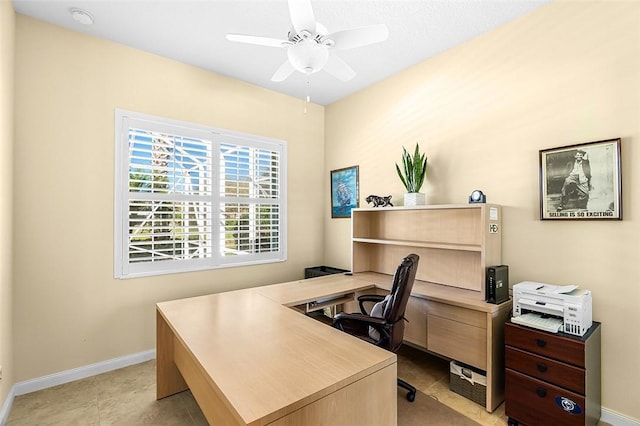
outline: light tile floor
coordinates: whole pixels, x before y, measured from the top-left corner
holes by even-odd
[[[154,360],[62,385],[16,397],[13,404],[6,426],[29,425],[62,425],[66,426],[85,425],[208,425],[189,391],[159,401],[155,400],[155,359]]]
[[[155,360],[136,365],[21,396],[15,398],[6,426],[85,425],[157,425],[206,425],[207,423],[189,391],[159,401],[155,400]],[[501,406],[493,413],[488,413],[479,405],[449,390],[449,365],[447,361],[404,346],[398,354],[398,365],[399,375],[407,380],[423,393],[433,396],[443,403],[484,425],[506,425],[505,409]]]

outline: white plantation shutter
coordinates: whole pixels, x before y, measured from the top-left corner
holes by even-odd
[[[228,138],[220,146],[219,190],[221,207],[220,230],[225,235],[220,240],[222,253],[228,257],[242,256],[257,260],[269,258],[270,254],[280,250],[281,188],[281,154],[266,146],[240,144]],[[231,258],[224,261],[231,263],[237,262],[237,259]]]
[[[285,188],[286,146],[284,142],[233,133],[186,123],[116,110],[116,139],[115,276],[121,278],[286,260]]]

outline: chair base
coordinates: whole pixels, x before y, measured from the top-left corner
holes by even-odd
[[[399,386],[408,391],[406,397],[409,402],[413,402],[415,400],[416,394],[416,388],[405,381],[399,378],[397,380],[398,386]]]

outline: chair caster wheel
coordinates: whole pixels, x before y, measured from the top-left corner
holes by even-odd
[[[517,426],[519,425],[518,421],[511,418],[508,418],[508,425],[511,426]]]
[[[414,402],[416,395],[416,393],[414,392],[411,392],[407,393],[406,397],[409,402]]]

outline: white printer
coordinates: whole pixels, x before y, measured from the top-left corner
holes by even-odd
[[[553,332],[561,331],[582,337],[592,325],[592,299],[591,292],[574,285],[568,286],[560,286],[536,282],[524,281],[513,286],[513,313],[512,322]]]

